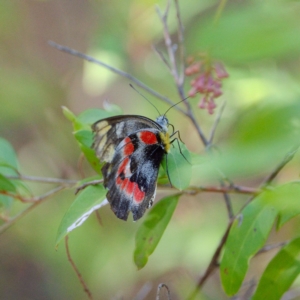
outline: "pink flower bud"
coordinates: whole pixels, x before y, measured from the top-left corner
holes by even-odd
[[[226,70],[224,66],[219,62],[218,62],[214,64],[214,67],[217,78],[221,79],[226,78],[229,76],[229,75]]]
[[[207,97],[205,96],[203,97],[202,97],[198,105],[199,108],[204,109],[206,108]]]

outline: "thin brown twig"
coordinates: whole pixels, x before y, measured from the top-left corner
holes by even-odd
[[[298,146],[295,146],[287,153],[283,159],[268,176],[264,179],[260,185],[260,189],[262,189],[266,187],[271,184],[271,183],[276,177],[279,173],[286,165],[287,163],[291,161],[299,149],[300,145],[296,145]],[[242,207],[240,210],[240,212],[254,199],[256,195],[254,195],[250,197]]]
[[[171,71],[170,69],[171,75],[173,76],[179,95],[182,100],[186,99],[183,88],[183,81],[178,74],[178,71],[176,61],[174,45],[172,43],[167,23],[167,18],[168,6],[164,14],[157,7],[157,12],[163,25],[164,37],[166,47],[168,52],[170,63]],[[207,144],[207,140],[204,134],[193,113],[190,105],[189,102],[185,101],[184,102],[187,111],[184,114],[190,119],[198,134],[201,140],[206,147]],[[177,13],[178,17],[180,17],[179,13],[178,15]]]
[[[169,63],[166,58],[160,50],[154,45],[152,45],[153,50],[157,53],[158,56],[166,66],[170,71],[171,69],[171,68],[169,64]]]
[[[80,191],[87,187],[87,186],[101,184],[99,183],[103,183],[103,179],[98,179],[84,183],[76,189],[75,194],[75,195]]]
[[[65,238],[65,246],[68,259],[73,269],[76,274],[77,278],[79,279],[80,283],[82,286],[89,299],[93,300],[93,297],[82,276],[77,267],[71,256],[68,243],[68,234]]]
[[[234,217],[234,215],[232,206],[230,198],[227,192],[224,192],[223,195],[226,206],[227,211],[229,219],[235,218]],[[221,187],[224,187],[224,182],[222,180],[220,181]]]
[[[103,224],[102,219],[99,212],[99,209],[98,209],[96,210],[95,211],[96,216],[98,223],[101,224],[99,225],[103,227]]]
[[[167,6],[164,13],[163,14],[157,6],[156,10],[159,17],[163,25],[164,39],[167,51],[168,51],[168,55],[170,62],[170,71],[174,79],[177,86],[180,86],[181,84],[179,81],[179,76],[176,62],[175,51],[176,51],[170,35],[168,26],[167,21],[168,16],[170,7],[170,0],[167,2]]]
[[[123,71],[104,63],[103,62],[92,57],[84,54],[78,51],[62,45],[56,43],[52,41],[48,41],[49,45],[61,51],[83,59],[101,66],[123,77],[127,78],[146,91],[150,94],[154,96],[163,101],[169,105],[173,105],[174,103],[173,101],[166,97],[160,94],[146,85],[142,82],[133,76]],[[176,109],[186,115],[185,111],[180,108],[181,107],[176,106],[175,109]]]
[[[177,33],[178,39],[179,61],[179,82],[182,87],[184,85],[185,77],[185,56],[184,37],[184,28],[182,23],[179,5],[179,1],[178,0],[174,0],[175,4],[176,13],[178,25],[178,35]]]
[[[79,180],[74,180],[58,178],[54,178],[42,177],[31,176],[19,174],[20,175],[5,175],[6,178],[14,180],[20,180],[36,182],[47,183],[51,184],[56,183],[54,184],[59,183],[66,185],[72,185],[77,183],[78,181]]]
[[[183,193],[195,195],[195,194],[203,192],[222,193],[245,194],[256,195],[260,193],[261,189],[252,188],[244,186],[235,186],[229,185],[231,186],[224,186],[224,185],[220,187],[219,186],[215,186],[197,187],[191,188],[184,191],[183,192]]]
[[[289,243],[289,241],[285,241],[283,242],[282,242],[274,244],[267,245],[260,249],[255,255],[256,256],[263,253],[267,252],[274,249],[283,247]]]
[[[36,207],[38,205],[45,201],[45,200],[51,196],[55,195],[54,194],[59,192],[65,188],[65,186],[60,186],[38,197],[36,197],[36,201],[24,210],[20,212],[20,213],[9,219],[8,220],[7,222],[0,226],[0,234],[2,233],[15,223],[17,221],[23,217]]]
[[[226,241],[232,225],[234,219],[231,219],[227,226],[227,228],[224,234],[223,235],[218,247],[217,248],[204,274],[200,279],[196,287],[189,297],[188,296],[188,300],[190,300],[194,299],[197,295],[199,291],[206,281],[210,275],[211,275],[218,265],[218,262],[221,251]]]
[[[300,145],[296,145],[298,146],[295,146],[287,153],[282,161],[277,166],[263,181],[262,185],[265,186],[269,185],[275,178],[279,173],[286,165],[287,163],[291,161],[299,149]]]
[[[209,135],[208,144],[210,146],[212,145],[215,134],[217,127],[218,126],[221,119],[221,117],[224,111],[226,105],[226,101],[224,101],[223,104],[222,104],[219,112],[212,127],[211,131]]]

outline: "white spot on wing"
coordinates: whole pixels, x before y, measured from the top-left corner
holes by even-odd
[[[116,133],[118,137],[121,137],[124,129],[125,123],[126,122],[120,122],[122,123],[118,123],[116,126]]]

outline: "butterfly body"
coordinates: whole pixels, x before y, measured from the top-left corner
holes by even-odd
[[[92,125],[95,136],[93,146],[99,159],[105,163],[102,168],[102,172],[104,180],[104,185],[108,190],[106,197],[109,202],[114,213],[120,219],[127,220],[129,212],[132,212],[134,220],[138,220],[152,204],[155,198],[156,184],[160,163],[162,162],[164,155],[168,153],[170,148],[170,143],[168,131],[168,119],[164,116],[160,116],[154,121],[146,117],[135,115],[126,115],[111,117],[106,119],[100,120]]]

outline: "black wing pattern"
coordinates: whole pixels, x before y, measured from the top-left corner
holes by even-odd
[[[133,219],[137,220],[142,217],[148,207],[152,205],[155,195],[156,187],[156,183],[159,167],[165,153],[164,144],[161,139],[161,126],[152,120],[141,116],[117,116],[96,122],[93,126],[95,133],[95,140],[93,146],[99,159],[106,162],[102,169],[104,180],[104,186],[108,189],[107,198],[115,215],[120,219],[127,220],[130,210],[133,214]]]

